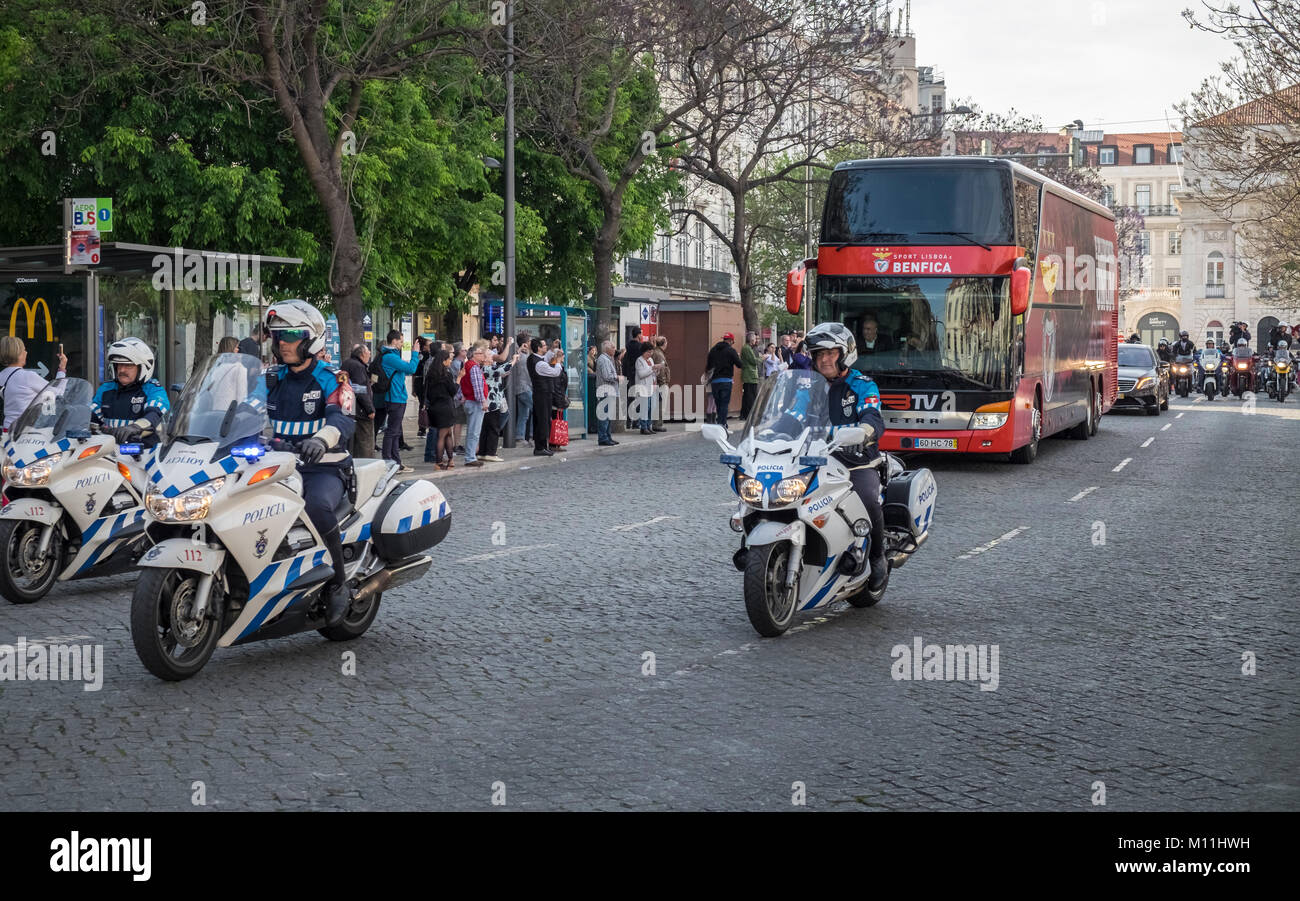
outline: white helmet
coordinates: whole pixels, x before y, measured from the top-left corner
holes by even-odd
[[[275,333],[287,330],[300,330],[306,333],[299,341],[299,355],[302,360],[319,353],[325,348],[326,321],[318,309],[302,300],[292,299],[273,303],[268,310],[265,322],[265,329],[270,333],[273,356],[280,362],[279,347],[280,336]]]
[[[1245,338],[1238,338],[1236,345],[1238,347],[1245,347],[1249,345]]]
[[[809,356],[814,355],[816,350],[837,348],[842,351],[839,361],[839,369],[844,370],[851,366],[857,359],[855,340],[851,331],[839,322],[825,322],[817,325],[806,334],[805,339]]]
[[[145,342],[135,337],[129,337],[111,344],[107,349],[105,358],[115,379],[116,379],[116,364],[132,364],[138,366],[136,383],[143,383],[151,379],[155,368],[155,355]]]

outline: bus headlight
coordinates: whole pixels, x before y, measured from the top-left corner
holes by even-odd
[[[224,486],[225,477],[221,477],[189,490],[171,498],[167,498],[163,494],[151,492],[146,494],[145,504],[150,514],[160,521],[169,522],[178,522],[193,521],[205,518],[210,510],[212,496]]]
[[[808,481],[800,476],[783,479],[777,486],[773,494],[773,500],[778,503],[783,504],[793,503],[802,497],[807,492]]]
[[[968,428],[974,430],[985,430],[1001,428],[1007,422],[1010,411],[1010,400],[981,406],[974,411],[968,424]]]
[[[762,485],[758,480],[745,476],[740,479],[738,486],[738,493],[742,501],[751,505],[757,505],[761,503],[762,497]]]

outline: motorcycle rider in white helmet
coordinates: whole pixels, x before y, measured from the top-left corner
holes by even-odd
[[[887,577],[888,567],[885,557],[883,513],[880,504],[880,478],[877,469],[865,465],[879,455],[875,446],[885,430],[879,391],[875,382],[859,370],[850,368],[857,358],[855,339],[847,327],[837,322],[820,323],[807,333],[805,340],[814,368],[830,382],[829,408],[832,430],[841,426],[861,426],[866,432],[866,440],[860,449],[842,448],[833,455],[849,467],[851,482],[867,509],[872,526],[869,553],[871,572],[869,584],[872,590],[878,590]],[[857,556],[861,553],[855,548],[850,552]]]
[[[113,380],[101,384],[92,402],[92,418],[120,444],[139,442],[150,448],[158,443],[157,426],[170,408],[170,400],[164,387],[153,378],[155,355],[145,342],[135,337],[129,337],[109,345],[105,357]]]
[[[327,625],[336,627],[345,617],[350,599],[345,583],[345,567],[337,512],[346,490],[345,478],[352,465],[348,449],[354,429],[354,399],[346,374],[333,372],[317,357],[325,348],[326,321],[316,308],[302,300],[286,300],[271,304],[264,323],[276,364],[266,371],[267,410],[276,438],[298,443],[306,513],[330,552],[334,575],[326,587]]]

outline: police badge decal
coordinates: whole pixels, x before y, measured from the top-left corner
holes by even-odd
[[[263,556],[267,549],[268,544],[268,540],[266,537],[266,529],[258,531],[259,537],[254,546],[256,556],[260,557]]]
[[[94,512],[96,506],[94,501],[95,493],[91,492],[88,496],[87,500],[85,504],[85,509],[88,514]]]

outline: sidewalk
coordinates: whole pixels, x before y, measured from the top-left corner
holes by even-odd
[[[595,433],[591,433],[585,438],[573,438],[566,450],[556,451],[552,457],[533,456],[533,442],[518,442],[513,450],[500,445],[496,454],[505,461],[500,463],[484,462],[482,467],[467,467],[463,461],[463,454],[456,454],[454,469],[440,470],[436,465],[423,463],[424,439],[417,438],[418,422],[416,416],[408,415],[404,420],[403,432],[407,442],[414,450],[402,453],[403,462],[415,471],[404,478],[418,477],[428,479],[453,478],[555,465],[595,455],[619,454],[671,440],[690,438],[701,441],[698,423],[663,423],[667,431],[648,436],[640,434],[638,430],[615,432],[612,437],[620,443],[615,447],[599,447]]]

